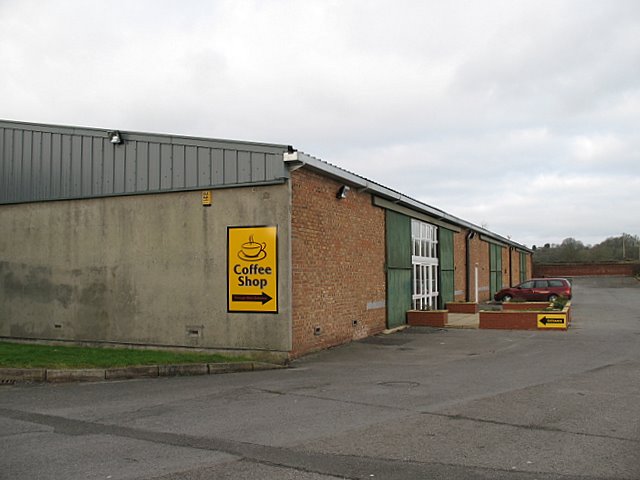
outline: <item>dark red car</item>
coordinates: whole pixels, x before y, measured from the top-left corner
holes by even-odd
[[[509,302],[513,299],[522,299],[528,301],[553,301],[562,296],[571,299],[572,292],[570,283],[567,279],[561,278],[535,278],[527,281],[513,287],[503,289],[497,292],[494,296],[495,301]]]

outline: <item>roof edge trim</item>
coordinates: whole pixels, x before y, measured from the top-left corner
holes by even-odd
[[[151,133],[112,128],[110,129],[94,127],[70,126],[55,124],[48,124],[0,119],[0,128],[19,128],[24,130],[51,133],[93,136],[101,137],[105,136],[107,131],[118,130],[127,140],[136,140],[154,138],[159,140],[163,139],[172,144],[180,144],[187,142],[191,145],[195,143],[209,144],[216,143],[232,145],[238,147],[244,146],[250,149],[253,148],[259,149],[261,148],[273,150],[271,153],[290,152],[295,151],[291,145],[256,142],[194,136],[166,133]]]
[[[450,230],[457,233],[461,231],[460,227],[444,222],[439,218],[419,212],[417,210],[406,207],[401,204],[392,202],[383,198],[373,195],[373,204],[378,207],[394,211],[413,218],[430,223],[437,226]]]

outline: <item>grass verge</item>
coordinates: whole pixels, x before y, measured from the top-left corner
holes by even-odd
[[[73,346],[54,346],[0,342],[0,368],[50,368],[54,369],[75,368],[105,368],[141,365],[183,364],[192,363],[222,363],[236,361],[246,361],[250,359],[243,357],[230,357],[217,354],[162,351],[163,350],[142,350],[118,348],[96,348]]]

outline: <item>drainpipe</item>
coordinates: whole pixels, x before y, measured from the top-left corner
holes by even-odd
[[[479,303],[479,296],[478,277],[478,263],[476,263],[474,269],[475,267],[475,302],[478,303]]]
[[[470,249],[470,243],[471,239],[475,237],[475,232],[471,229],[466,236],[466,252],[465,250],[466,258],[466,263],[465,261],[466,269],[466,287],[465,298],[468,303],[471,297],[471,271],[470,256],[471,258]]]

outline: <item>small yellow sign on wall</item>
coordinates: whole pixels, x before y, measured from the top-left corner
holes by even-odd
[[[566,314],[556,314],[552,313],[546,314],[538,314],[537,319],[537,327],[540,329],[567,329]]]
[[[203,191],[201,192],[202,204],[204,206],[211,206],[212,204],[212,192],[210,191]]]
[[[239,227],[228,227],[227,252],[228,278],[228,312],[278,313],[277,239],[277,226],[241,226]]]

